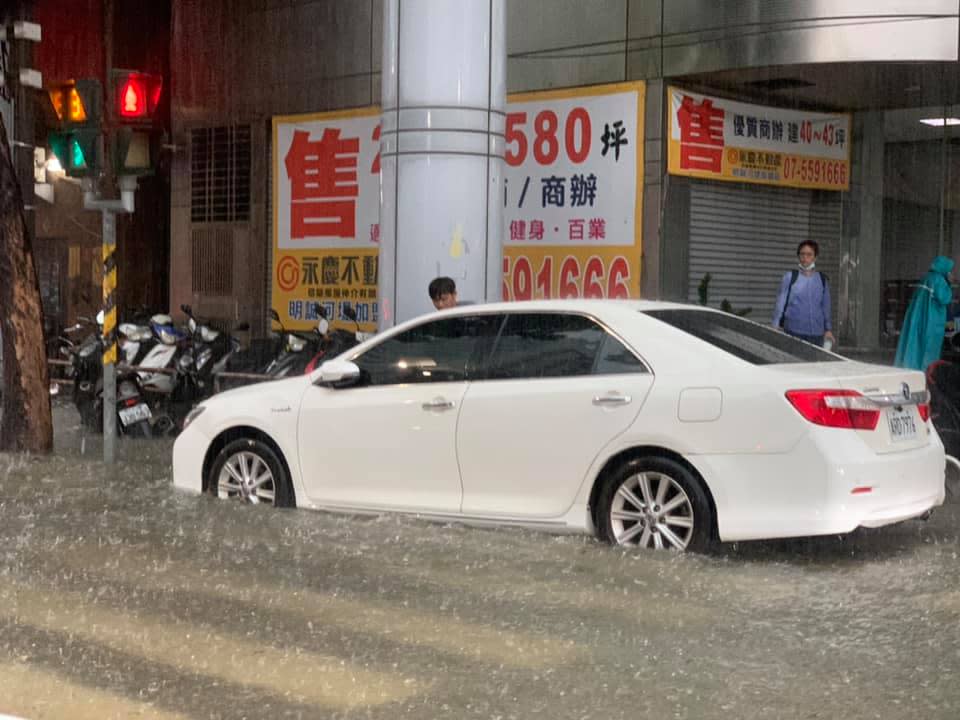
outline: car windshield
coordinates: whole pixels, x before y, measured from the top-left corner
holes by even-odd
[[[731,315],[703,310],[689,309],[647,310],[645,314],[685,332],[747,362],[758,365],[839,361],[839,357],[775,329]]]

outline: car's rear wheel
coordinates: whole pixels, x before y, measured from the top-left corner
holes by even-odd
[[[264,504],[279,507],[289,507],[294,504],[289,477],[284,466],[273,449],[259,439],[245,438],[232,441],[221,450],[211,467],[208,483],[210,492],[221,499],[233,499],[252,504]]]
[[[598,499],[597,525],[598,533],[602,539],[612,544],[684,551],[700,551],[709,547],[713,534],[713,517],[709,501],[699,480],[683,465],[671,459],[662,457],[648,457],[629,460],[617,467],[607,477]]]

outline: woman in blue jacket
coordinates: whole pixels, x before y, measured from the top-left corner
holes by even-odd
[[[907,310],[900,336],[894,364],[899,367],[925,370],[931,363],[940,358],[944,336],[947,311],[951,304],[953,295],[949,277],[954,265],[953,260],[944,256],[938,256],[934,260],[930,268],[915,291]]]
[[[816,345],[823,347],[825,339],[833,345],[834,339],[831,328],[831,298],[826,275],[815,270],[819,247],[815,241],[809,240],[800,243],[797,249],[798,268],[785,273],[781,282],[772,321],[774,326],[782,328],[786,333]]]

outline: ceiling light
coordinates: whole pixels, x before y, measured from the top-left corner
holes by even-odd
[[[933,118],[921,119],[920,122],[926,125],[936,127],[943,127],[944,125],[951,126],[960,125],[960,118],[952,117],[946,118]]]

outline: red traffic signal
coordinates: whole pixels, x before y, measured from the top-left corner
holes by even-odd
[[[122,122],[148,123],[152,121],[160,99],[162,88],[162,80],[160,76],[132,71],[114,70],[114,106],[117,119]]]

